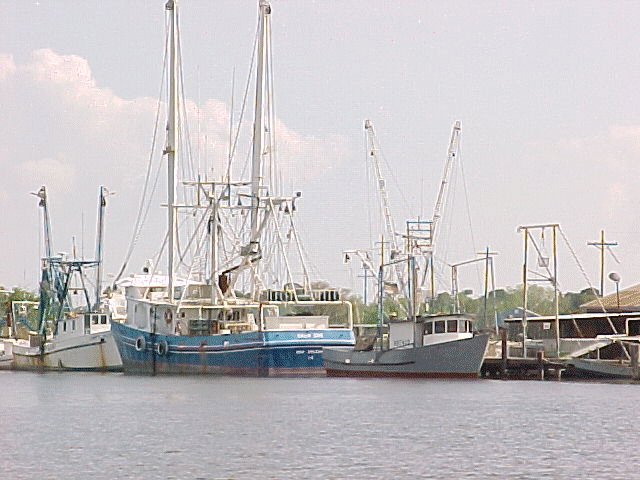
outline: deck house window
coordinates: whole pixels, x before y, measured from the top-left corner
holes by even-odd
[[[435,324],[435,333],[445,333],[445,322],[443,321],[436,321]]]
[[[456,333],[457,331],[457,321],[455,320],[448,320],[447,323],[447,332],[452,333]]]
[[[425,334],[427,334],[428,335],[433,333],[433,322],[426,322],[425,327]]]

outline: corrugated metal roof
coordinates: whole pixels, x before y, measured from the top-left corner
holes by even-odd
[[[618,297],[615,292],[600,299],[593,300],[580,306],[582,310],[594,312],[593,311],[602,312],[602,305],[607,312],[624,311],[640,311],[640,284],[628,288],[624,289],[619,292],[619,306],[618,303]]]
[[[561,320],[570,320],[589,321],[597,319],[604,319],[609,318],[612,320],[618,318],[640,318],[640,311],[628,311],[630,312],[610,313],[610,314],[598,312],[588,313],[564,314],[557,316]],[[555,316],[551,315],[552,316],[547,316],[527,317],[528,322],[551,322],[555,320]],[[521,317],[516,317],[514,318],[507,318],[503,321],[507,323],[515,323],[523,321]]]

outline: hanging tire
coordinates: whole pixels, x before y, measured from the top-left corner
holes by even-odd
[[[156,344],[156,353],[161,356],[166,356],[169,350],[168,344],[164,339]]]
[[[136,340],[135,343],[135,347],[138,352],[142,351],[146,349],[146,342],[144,337],[143,336],[139,336]]]

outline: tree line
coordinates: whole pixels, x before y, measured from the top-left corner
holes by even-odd
[[[513,287],[501,288],[489,292],[485,300],[484,295],[474,296],[470,290],[458,293],[456,302],[454,297],[448,292],[441,292],[433,299],[429,299],[419,306],[418,314],[446,314],[455,313],[457,302],[460,313],[476,314],[479,327],[492,327],[494,323],[494,311],[499,320],[514,314],[523,307],[523,285]],[[537,285],[529,285],[527,294],[528,298],[527,305],[527,310],[539,315],[555,315],[554,298],[554,292],[553,288]],[[597,290],[586,288],[578,292],[559,292],[558,297],[559,314],[575,313],[580,310],[580,306],[596,298],[598,294]],[[365,305],[359,295],[353,295],[348,298],[356,306],[356,323],[376,323],[378,316],[378,306],[375,302]],[[406,301],[402,299],[394,299],[388,296],[383,303],[383,309],[386,318],[396,316],[401,319],[406,313]]]

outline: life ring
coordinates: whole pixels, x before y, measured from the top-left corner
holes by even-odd
[[[156,353],[161,356],[163,356],[167,354],[169,349],[167,341],[163,340],[156,344]]]
[[[135,347],[138,352],[145,350],[146,346],[146,342],[144,337],[143,336],[139,336],[136,340],[135,343]]]
[[[166,323],[168,325],[172,323],[173,317],[172,311],[170,309],[166,309],[164,315],[164,319]]]

